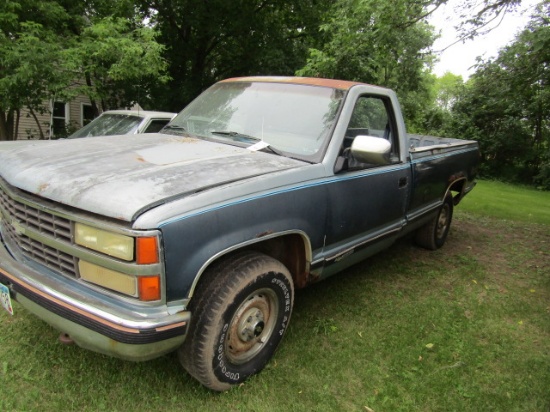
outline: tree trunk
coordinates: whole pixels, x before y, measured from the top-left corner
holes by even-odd
[[[17,140],[18,138],[19,127],[20,121],[20,109],[17,109],[16,112],[15,124],[15,128],[13,138],[13,140]]]
[[[17,136],[16,134],[14,138],[14,122],[13,109],[8,110],[7,112],[0,108],[0,141],[6,141],[13,140]]]
[[[95,118],[99,116],[99,110],[97,104],[95,100],[88,96],[89,97],[92,108],[93,116]],[[85,78],[86,84],[92,91],[92,83],[91,78],[89,73],[85,73]]]
[[[8,137],[8,132],[6,118],[5,113],[3,110],[0,114],[0,141],[4,141],[9,140]]]
[[[33,108],[29,108],[29,110],[37,125],[40,135],[40,140],[45,140],[45,137],[42,128],[38,119],[35,113],[32,109]]]

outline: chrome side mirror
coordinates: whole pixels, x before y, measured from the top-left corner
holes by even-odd
[[[360,135],[355,137],[351,146],[351,153],[355,159],[363,163],[368,163],[378,165],[386,165],[390,163],[391,143],[386,139],[377,137]]]

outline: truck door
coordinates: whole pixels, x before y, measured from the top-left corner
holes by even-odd
[[[328,185],[329,217],[326,230],[325,259],[327,263],[337,260],[385,241],[393,241],[404,224],[405,207],[411,178],[409,164],[399,157],[399,141],[391,101],[384,96],[362,95],[357,98],[341,150],[334,181]],[[362,163],[352,157],[349,147],[357,135],[367,135],[388,139],[392,146],[392,152],[388,164],[378,165]]]

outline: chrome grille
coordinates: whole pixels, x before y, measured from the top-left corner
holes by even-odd
[[[76,278],[76,262],[74,257],[56,249],[28,236],[24,233],[29,229],[51,238],[71,244],[72,240],[72,226],[69,220],[13,199],[0,185],[0,211],[2,219],[3,232],[12,244],[17,245],[23,255],[40,263],[51,269]]]

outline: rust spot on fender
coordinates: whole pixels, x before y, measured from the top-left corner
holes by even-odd
[[[267,231],[263,232],[257,235],[256,238],[260,238],[264,237],[273,233],[272,229]]]
[[[44,183],[40,185],[39,184],[38,191],[39,193],[44,191],[45,190],[49,187],[49,183]]]
[[[142,158],[144,157],[139,156],[135,159],[140,162],[144,162],[146,161]]]
[[[464,174],[463,172],[459,172],[459,173],[451,175],[448,180],[449,182],[450,183],[451,183],[457,180],[464,178]]]

